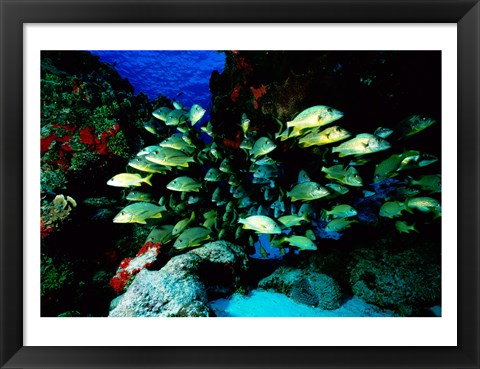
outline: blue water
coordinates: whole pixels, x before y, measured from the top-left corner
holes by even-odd
[[[215,51],[168,51],[164,50],[156,51],[131,51],[115,50],[109,51],[101,50],[89,51],[95,55],[99,56],[101,61],[111,64],[123,78],[127,78],[134,88],[135,94],[142,92],[147,95],[151,101],[161,94],[171,99],[178,100],[188,108],[193,104],[196,103],[209,110],[211,103],[211,94],[209,88],[209,82],[211,74],[215,70],[222,73],[225,62],[225,54]]]

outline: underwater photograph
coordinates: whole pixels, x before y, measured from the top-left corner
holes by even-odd
[[[441,51],[387,51],[111,50],[53,51],[41,52],[40,217],[40,283],[41,317],[442,317],[442,211],[441,207],[442,59]]]

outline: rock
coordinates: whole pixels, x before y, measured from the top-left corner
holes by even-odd
[[[143,270],[137,274],[134,280],[115,308],[110,312],[109,316],[114,317],[178,316],[181,311],[188,310],[194,316],[208,316],[207,297],[204,286],[195,273],[201,260],[197,255],[185,254],[173,258],[165,267],[158,271]],[[197,307],[192,311],[191,306]]]
[[[427,252],[423,252],[418,244],[418,249],[411,249],[400,251],[386,249],[361,249],[355,253],[350,273],[350,283],[353,293],[367,302],[386,309],[390,309],[402,316],[421,315],[425,309],[440,303],[441,293],[441,276],[440,265],[431,258]]]
[[[247,257],[242,247],[223,241],[215,241],[187,253],[173,257],[163,268],[157,271],[144,270],[138,273],[132,283],[118,301],[113,302],[109,317],[147,317],[151,316],[176,317],[205,317],[211,315],[208,303],[209,295],[227,294],[235,289],[242,271],[246,270]]]
[[[340,307],[342,300],[342,294],[339,285],[330,277],[324,274],[305,269],[300,269],[281,267],[268,277],[263,279],[259,283],[259,287],[263,289],[283,293],[297,302],[310,306],[317,307],[323,310],[333,310]]]

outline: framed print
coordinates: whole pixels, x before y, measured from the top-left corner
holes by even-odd
[[[34,367],[214,367],[404,368],[417,367],[479,368],[478,243],[479,5],[477,1],[293,2],[276,0],[251,3],[140,1],[18,2],[2,0],[1,74],[1,334],[0,361],[3,368]]]

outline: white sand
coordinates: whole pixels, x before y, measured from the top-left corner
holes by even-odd
[[[235,294],[229,298],[212,301],[210,305],[218,317],[384,317],[393,316],[393,314],[386,313],[358,298],[354,297],[346,301],[339,309],[333,310],[323,310],[305,305],[299,304],[282,294],[258,290],[254,290],[249,295]]]

